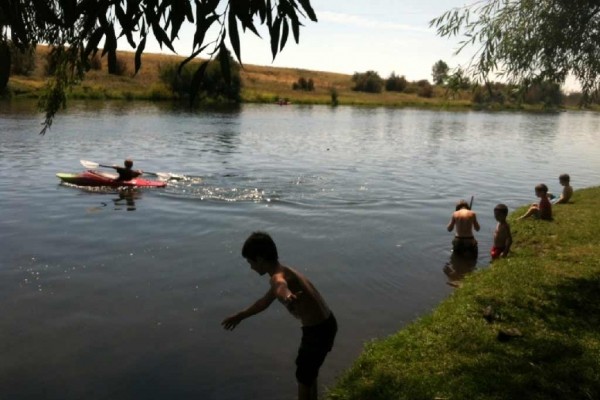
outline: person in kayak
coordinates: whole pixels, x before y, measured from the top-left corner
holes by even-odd
[[[133,165],[133,161],[130,159],[126,159],[124,162],[124,168],[116,165],[111,166],[118,172],[119,176],[116,180],[123,181],[129,181],[142,175],[144,171],[138,170],[132,170]]]
[[[319,370],[327,355],[332,349],[337,330],[337,324],[336,319],[321,295],[309,280],[301,273],[280,263],[276,246],[270,235],[264,232],[254,232],[245,242],[242,249],[242,255],[250,265],[250,268],[262,276],[268,273],[270,289],[262,297],[249,307],[224,319],[221,325],[228,330],[232,330],[243,320],[265,310],[277,299],[293,316],[299,319],[302,325],[302,337],[296,360],[296,378],[298,382],[298,399],[305,400],[317,400],[317,378]]]

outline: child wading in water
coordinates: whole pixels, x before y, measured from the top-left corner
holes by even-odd
[[[292,315],[300,320],[302,324],[302,337],[296,360],[296,376],[298,383],[298,399],[317,400],[317,378],[319,370],[327,354],[332,349],[337,330],[337,323],[333,314],[318,291],[308,279],[293,269],[283,265],[279,261],[276,245],[270,236],[263,232],[255,232],[245,242],[242,249],[242,256],[250,263],[250,268],[260,275],[268,274],[270,287],[266,294],[249,307],[225,319],[222,324],[225,329],[232,330],[243,320],[268,308],[275,300],[279,300],[288,310]]]
[[[548,197],[548,188],[544,183],[538,184],[535,188],[535,192],[536,196],[540,198],[539,204],[532,204],[531,206],[525,214],[518,218],[520,220],[532,216],[544,220],[552,220],[552,207],[550,201]]]
[[[512,237],[510,227],[506,220],[508,213],[508,207],[503,204],[498,204],[494,209],[494,216],[498,223],[494,231],[493,246],[491,249],[491,256],[492,260],[502,257],[506,257],[509,253],[512,242]]]
[[[478,251],[478,245],[473,235],[473,227],[476,231],[480,231],[480,226],[477,220],[476,214],[470,210],[469,204],[464,200],[460,200],[457,204],[455,210],[447,227],[448,232],[450,232],[456,228],[455,236],[452,242],[454,254],[462,256],[471,256],[477,259]]]

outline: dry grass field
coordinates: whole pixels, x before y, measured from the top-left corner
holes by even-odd
[[[296,104],[332,104],[332,89],[336,91],[339,104],[375,106],[381,105],[398,107],[411,106],[433,108],[467,108],[471,106],[469,93],[463,94],[457,99],[448,99],[443,88],[435,87],[433,96],[429,98],[420,97],[415,94],[384,92],[377,94],[352,91],[352,76],[338,73],[288,68],[279,68],[246,64],[241,71],[242,85],[242,102],[274,103],[280,98]],[[185,57],[174,55],[147,53],[142,56],[142,67],[134,77],[134,52],[118,52],[118,60],[125,65],[125,72],[120,76],[109,75],[107,71],[106,58],[101,59],[102,69],[88,71],[83,81],[72,89],[69,96],[73,98],[124,99],[167,99],[171,97],[170,91],[159,79],[160,67],[181,62]],[[9,83],[11,89],[17,96],[36,97],[46,84],[46,58],[49,48],[45,46],[38,46],[35,72],[30,76],[11,76]],[[314,91],[294,90],[291,86],[301,78],[314,80]]]

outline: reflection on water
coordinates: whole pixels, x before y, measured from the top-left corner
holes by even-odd
[[[452,252],[450,259],[443,267],[443,271],[448,278],[448,285],[455,287],[459,286],[462,279],[469,273],[475,271],[477,264],[477,257],[470,254],[457,254],[456,252]]]
[[[136,211],[136,200],[141,198],[141,193],[134,188],[127,188],[119,190],[118,194],[118,198],[112,199],[115,207],[113,208],[116,210],[121,210],[124,204],[127,211]]]

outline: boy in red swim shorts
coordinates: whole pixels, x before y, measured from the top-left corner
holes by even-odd
[[[503,204],[498,204],[494,209],[494,217],[498,223],[494,232],[493,245],[491,249],[491,256],[492,260],[508,256],[512,242],[512,236],[509,224],[506,220],[508,213],[508,207]]]

